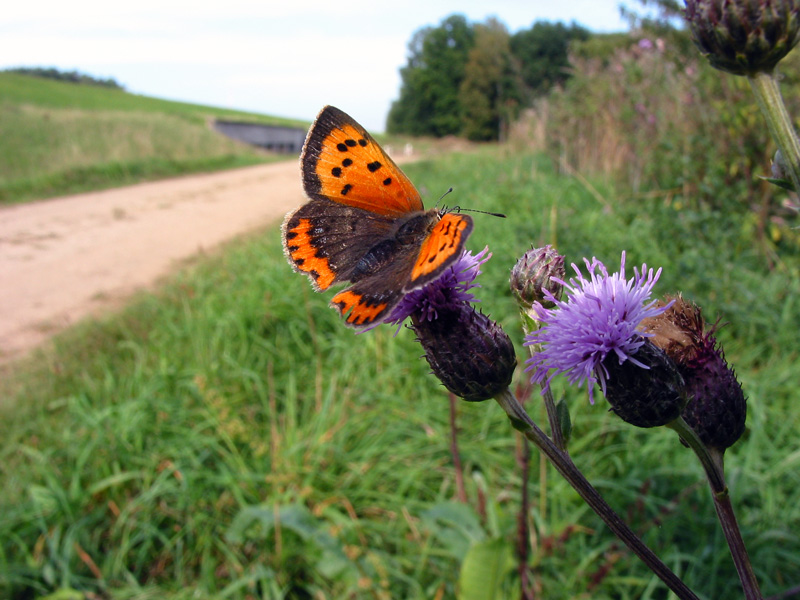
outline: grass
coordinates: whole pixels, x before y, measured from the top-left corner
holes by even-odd
[[[230,245],[225,251],[176,275],[160,292],[141,296],[119,315],[85,324],[56,338],[54,348],[7,372],[1,382],[5,408],[0,424],[0,595],[18,599],[73,589],[114,598],[309,598],[313,597],[430,598],[455,597],[462,564],[485,568],[493,547],[511,553],[521,485],[515,457],[518,442],[509,423],[494,403],[458,405],[459,439],[469,503],[456,504],[446,394],[429,372],[410,331],[379,330],[356,336],[285,262],[276,227]],[[783,260],[768,270],[748,219],[730,214],[699,213],[662,203],[625,202],[606,187],[597,186],[608,207],[576,180],[556,176],[543,157],[488,150],[410,165],[406,170],[429,199],[456,185],[453,201],[465,207],[508,213],[509,220],[477,215],[470,248],[489,245],[494,255],[481,276],[481,306],[510,332],[522,360],[524,349],[506,278],[517,257],[531,246],[555,241],[571,262],[592,254],[613,265],[626,248],[629,266],[643,262],[665,268],[657,292],[679,291],[728,323],[719,335],[748,395],[748,433],[727,455],[728,478],[744,535],[765,594],[776,594],[800,581],[800,499],[796,375],[800,280],[797,246],[789,239],[774,249]],[[634,430],[607,412],[602,400],[591,407],[584,392],[557,385],[555,391],[568,397],[574,428],[571,450],[576,462],[645,539],[704,599],[738,598],[736,578],[697,464],[668,430]],[[544,598],[666,598],[664,588],[615,540],[551,469],[545,467],[531,482],[534,578]],[[515,597],[517,582],[499,561],[500,597]],[[534,395],[531,414],[542,420]]]
[[[103,188],[192,172],[215,170],[264,162],[277,158],[229,139],[210,129],[209,123],[215,118],[236,119],[262,123],[306,127],[307,123],[254,114],[139,96],[119,90],[69,83],[10,73],[0,73],[0,203],[13,203],[63,194]]]

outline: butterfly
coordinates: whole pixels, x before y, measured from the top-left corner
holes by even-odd
[[[347,114],[331,105],[322,109],[309,131],[300,158],[303,188],[310,201],[286,215],[282,228],[283,249],[290,264],[296,271],[307,275],[316,291],[323,291],[340,282],[349,282],[349,286],[333,296],[331,305],[339,311],[348,326],[362,328],[381,323],[406,294],[438,278],[462,253],[465,242],[474,225],[470,216],[435,208],[425,211],[419,192],[411,182],[366,130]]]

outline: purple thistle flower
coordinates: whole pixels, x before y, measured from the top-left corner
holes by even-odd
[[[441,276],[422,287],[408,292],[383,322],[399,325],[414,313],[418,319],[431,321],[437,318],[442,311],[451,311],[460,307],[464,304],[479,302],[469,290],[481,286],[473,281],[481,273],[480,266],[492,258],[487,247],[474,256],[471,251],[465,251]]]
[[[553,310],[536,306],[537,319],[541,322],[541,328],[527,335],[525,345],[541,344],[542,350],[526,361],[529,366],[525,371],[533,371],[531,382],[543,384],[544,389],[548,388],[553,377],[564,373],[571,384],[582,385],[584,381],[588,382],[590,400],[593,404],[593,383],[599,383],[604,394],[609,374],[604,362],[612,354],[621,364],[626,361],[648,370],[646,365],[636,359],[635,354],[651,334],[637,331],[642,319],[660,314],[668,307],[656,307],[656,300],[645,304],[650,297],[653,288],[661,273],[661,269],[655,272],[643,264],[640,270],[634,267],[634,278],[625,280],[625,252],[622,252],[620,272],[609,274],[604,264],[595,258],[591,261],[584,259],[590,279],[585,279],[577,266],[572,264],[577,277],[562,283],[569,296],[566,301],[556,299],[545,290],[545,294],[556,306]]]

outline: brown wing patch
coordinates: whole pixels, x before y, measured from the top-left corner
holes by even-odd
[[[423,242],[411,273],[410,282],[412,286],[419,285],[433,278],[433,276],[439,273],[457,257],[472,229],[472,220],[469,216],[451,213],[445,213],[431,231]]]
[[[347,324],[356,327],[363,327],[372,324],[375,320],[384,315],[389,306],[388,304],[383,302],[374,304],[369,301],[364,295],[354,291],[351,289],[347,289],[335,295],[331,302],[345,319]]]
[[[294,224],[290,216],[284,226],[284,241],[286,254],[294,268],[309,275],[317,290],[325,290],[335,281],[335,273],[330,267],[328,259],[320,254],[317,248],[312,245],[312,238],[309,232],[312,227],[311,221],[306,218],[301,218]]]
[[[305,190],[312,199],[323,198],[383,215],[396,216],[423,209],[420,195],[412,183],[363,127],[341,110],[328,106],[321,111],[308,134],[301,158],[301,165]]]

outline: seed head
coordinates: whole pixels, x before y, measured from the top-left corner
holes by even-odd
[[[800,0],[686,0],[685,16],[691,29],[693,40],[700,51],[715,68],[737,75],[752,75],[759,72],[771,73],[779,61],[784,58],[800,39]]]
[[[682,413],[684,419],[706,445],[723,451],[735,443],[744,434],[746,417],[746,399],[734,372],[728,365],[714,335],[715,327],[707,329],[699,307],[678,296],[667,300],[673,303],[662,313],[643,321],[643,328],[653,336],[649,339],[672,358],[684,379],[689,400]]]

